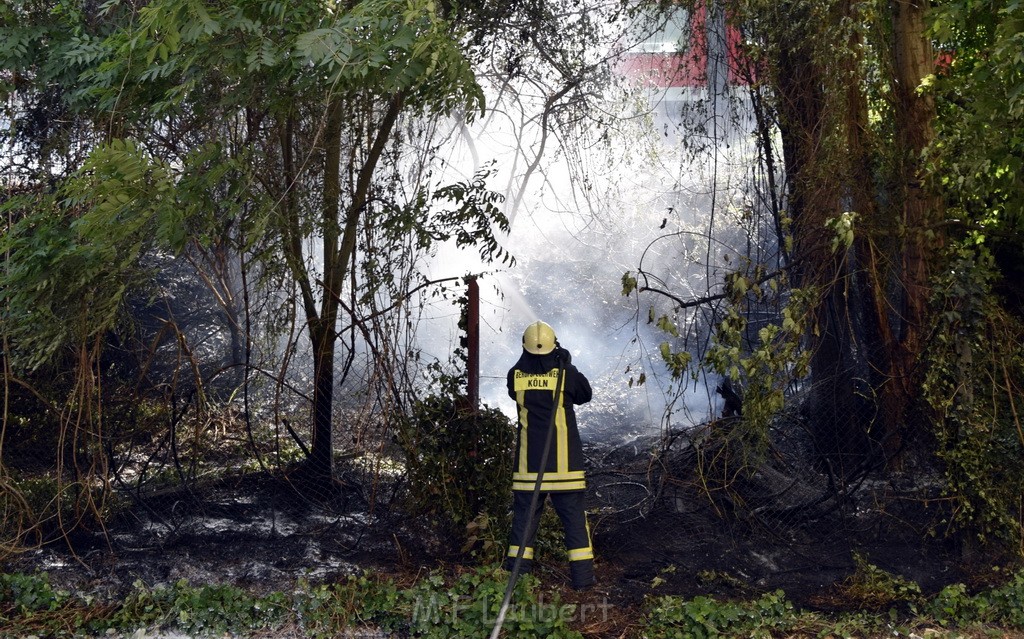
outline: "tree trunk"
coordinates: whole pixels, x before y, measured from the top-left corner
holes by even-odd
[[[825,231],[827,221],[838,216],[843,198],[842,174],[836,154],[829,154],[829,132],[826,71],[812,53],[811,38],[788,33],[792,41],[779,43],[779,62],[777,84],[780,95],[780,123],[788,185],[789,209],[792,215],[794,236],[795,284],[800,287],[817,287],[820,291],[819,305],[814,310],[815,324],[808,337],[811,354],[811,388],[808,404],[811,431],[821,466],[841,476],[859,465],[866,448],[865,430],[854,409],[854,381],[846,288],[848,281],[847,262],[842,253],[834,254]]]
[[[333,476],[333,448],[332,444],[334,371],[333,367],[335,350],[334,323],[328,323],[321,320],[310,326],[310,330],[313,353],[314,376],[313,417],[313,431],[312,444],[306,468],[311,476],[323,481],[330,481]]]
[[[907,426],[908,408],[916,394],[920,376],[916,364],[923,349],[922,336],[926,326],[931,268],[930,257],[942,244],[935,221],[941,219],[943,206],[941,198],[925,184],[921,153],[932,140],[935,109],[933,97],[917,92],[922,80],[934,70],[934,53],[925,30],[924,15],[927,9],[927,0],[895,0],[893,4],[895,81],[894,89],[897,136],[902,158],[901,174],[903,182],[902,204],[905,235],[902,264],[903,308],[899,350],[896,357],[895,374],[903,396],[902,415]],[[888,445],[902,447],[902,438],[894,432]]]
[[[332,456],[334,365],[336,330],[342,290],[354,258],[359,224],[365,212],[374,173],[386,145],[390,139],[404,103],[404,95],[399,93],[392,97],[379,121],[373,122],[373,112],[368,116],[366,125],[373,136],[373,141],[358,169],[345,213],[343,227],[339,222],[341,218],[341,136],[346,115],[342,98],[333,98],[329,106],[324,134],[326,148],[324,171],[323,245],[324,279],[319,312],[308,320],[313,349],[314,369],[313,436],[308,469],[313,476],[330,480],[333,473]]]
[[[324,133],[325,155],[323,181],[323,202],[322,217],[323,235],[322,252],[324,271],[319,314],[315,317],[307,318],[313,352],[314,383],[312,444],[307,468],[314,477],[330,481],[333,475],[333,404],[335,337],[339,304],[345,265],[336,263],[341,259],[338,248],[340,233],[338,221],[341,208],[341,138],[343,111],[340,98],[334,98],[329,102]]]
[[[890,456],[899,448],[892,435],[899,430],[902,419],[904,395],[896,382],[895,359],[899,344],[892,330],[886,283],[890,272],[887,259],[879,259],[879,242],[891,249],[891,239],[898,235],[896,225],[884,217],[877,203],[876,180],[872,177],[871,163],[878,150],[872,147],[868,133],[869,125],[868,103],[862,86],[852,82],[847,84],[846,103],[847,122],[846,127],[852,206],[859,215],[853,248],[855,271],[851,280],[856,317],[854,339],[861,343],[867,369],[866,380],[876,404],[873,419],[866,427],[871,436],[883,441],[883,454]],[[853,29],[848,48],[850,52],[863,51],[864,45],[860,31]],[[846,58],[846,77],[856,77],[857,67],[863,60],[851,55]],[[843,13],[856,19],[852,3],[848,0],[844,2]]]

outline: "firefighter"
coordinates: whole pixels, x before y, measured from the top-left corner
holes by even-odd
[[[582,447],[573,406],[591,401],[592,391],[589,380],[572,365],[569,352],[558,344],[554,330],[546,323],[538,321],[528,325],[523,335],[523,351],[518,361],[506,374],[509,396],[516,401],[518,410],[518,435],[516,464],[513,476],[513,518],[510,545],[504,567],[512,571],[520,544],[525,544],[521,572],[530,572],[534,553],[533,543],[546,497],[550,500],[562,522],[569,561],[572,587],[581,591],[594,585],[593,552],[584,505],[585,478]],[[544,472],[536,511],[531,520],[529,511],[553,412],[555,433]],[[560,367],[564,370],[559,406],[555,407],[556,386]],[[532,522],[529,534],[523,534],[529,518]]]

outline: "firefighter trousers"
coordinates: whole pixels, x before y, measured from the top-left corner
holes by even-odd
[[[589,528],[584,507],[584,491],[551,492],[540,494],[529,533],[524,535],[524,530],[528,519],[532,493],[524,491],[514,491],[513,516],[509,550],[505,562],[505,569],[512,570],[520,545],[526,544],[520,571],[524,573],[531,571],[534,554],[534,543],[546,499],[550,500],[563,525],[565,545],[568,555],[572,587],[579,589],[586,588],[594,584],[593,552]]]

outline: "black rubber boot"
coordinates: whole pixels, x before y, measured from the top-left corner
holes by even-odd
[[[524,559],[521,561],[519,575],[532,573],[532,568],[533,560]],[[513,570],[515,562],[515,557],[506,557],[502,567],[506,570],[510,572]]]
[[[587,590],[594,586],[596,582],[592,560],[582,560],[570,562],[571,585],[574,590]]]

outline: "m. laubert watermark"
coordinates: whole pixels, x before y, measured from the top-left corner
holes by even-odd
[[[428,597],[418,597],[414,604],[412,618],[412,626],[449,625],[453,626],[473,620],[485,626],[496,622],[498,609],[501,603],[500,597],[492,599],[489,595],[480,599],[466,598],[452,601],[439,599],[435,593]],[[523,622],[551,624],[562,624],[571,622],[583,624],[607,621],[613,605],[605,598],[595,602],[567,603],[557,600],[551,603],[545,600],[544,594],[540,593],[535,601],[511,605],[505,617],[505,624]]]
[[[412,611],[411,628],[423,630],[439,626],[465,628],[467,624],[489,627],[496,622],[500,598],[485,596],[479,599],[467,597],[453,599],[435,594],[425,597],[416,597]],[[507,626],[526,622],[535,627],[539,624],[548,624],[556,626],[577,622],[581,624],[607,621],[613,605],[604,598],[599,601],[576,604],[546,601],[542,592],[535,601],[511,606],[504,620]],[[391,631],[379,627],[344,628],[337,639],[393,639],[398,636]]]
[[[387,631],[381,629],[365,628],[345,628],[340,635],[337,635],[338,639],[391,639],[395,636]]]

